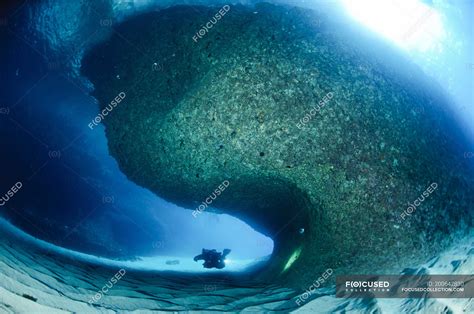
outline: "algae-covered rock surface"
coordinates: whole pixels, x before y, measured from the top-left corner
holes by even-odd
[[[225,15],[213,20],[222,7],[200,7],[180,6],[135,17],[119,25],[110,39],[90,52],[83,62],[83,72],[95,86],[94,95],[104,109],[122,91],[127,96],[104,119],[110,152],[130,179],[166,199],[195,211],[226,180],[229,184],[206,209],[233,214],[274,239],[275,250],[271,261],[261,278],[303,287],[311,283],[330,267],[337,273],[385,273],[424,260],[449,243],[450,234],[472,223],[473,181],[462,154],[466,144],[448,110],[450,101],[415,67],[386,45],[345,25],[333,22],[331,16],[321,12],[264,4],[253,7],[229,6]],[[212,25],[201,38],[194,36],[212,19]]]

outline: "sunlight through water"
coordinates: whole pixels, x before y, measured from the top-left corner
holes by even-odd
[[[350,15],[359,22],[405,49],[410,50],[428,51],[436,48],[446,35],[440,15],[435,9],[417,0],[406,0],[402,1],[386,0],[363,0],[357,1],[347,0],[343,0],[344,6]]]

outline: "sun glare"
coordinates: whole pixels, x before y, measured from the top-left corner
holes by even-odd
[[[356,1],[352,0],[342,0],[343,5],[351,16],[362,24],[392,41],[404,49],[425,51],[434,49],[444,36],[444,31],[441,17],[435,9],[425,4],[418,0],[360,0]]]

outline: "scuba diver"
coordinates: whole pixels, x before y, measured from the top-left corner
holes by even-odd
[[[216,251],[215,249],[209,250],[203,248],[202,253],[194,257],[194,261],[203,260],[204,260],[203,267],[206,268],[216,268],[221,269],[225,267],[225,263],[224,261],[226,257],[231,251],[230,249],[224,249],[222,253]]]

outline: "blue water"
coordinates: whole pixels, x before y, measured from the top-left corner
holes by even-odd
[[[196,217],[192,215],[192,209],[180,208],[129,181],[119,168],[115,160],[109,155],[103,125],[90,129],[87,124],[98,114],[98,104],[89,94],[93,87],[83,78],[77,76],[78,65],[75,61],[92,42],[78,48],[55,50],[54,43],[63,39],[52,34],[49,39],[25,29],[9,25],[9,29],[2,39],[9,48],[0,52],[3,113],[0,117],[0,137],[4,148],[0,157],[2,176],[0,190],[7,192],[15,182],[21,182],[23,186],[1,209],[0,215],[33,236],[62,247],[94,255],[122,259],[134,259],[138,257],[163,256],[183,257],[190,259],[204,248],[232,248],[232,258],[249,260],[258,259],[270,255],[273,249],[273,240],[255,231],[244,222],[231,216],[212,213],[210,209]],[[15,15],[16,19],[26,19],[29,12],[40,12],[41,6],[32,5],[21,8]],[[53,19],[61,20],[66,12],[54,10],[54,4],[48,12],[56,15],[48,15],[49,22]],[[86,27],[78,31],[88,32]]]
[[[190,210],[178,208],[128,180],[108,152],[103,126],[90,130],[87,125],[96,116],[98,107],[89,94],[94,87],[84,78],[79,76],[80,63],[84,52],[98,42],[105,40],[113,31],[111,26],[135,14],[189,1],[135,1],[75,2],[58,2],[49,0],[26,4],[11,12],[11,16],[2,20],[2,25],[7,31],[1,33],[7,48],[0,51],[1,79],[1,94],[0,137],[3,146],[0,162],[2,174],[1,191],[7,191],[16,182],[21,181],[24,187],[2,209],[1,215],[31,235],[64,247],[95,255],[129,259],[139,256],[170,255],[191,257],[203,247],[232,248],[235,256],[242,259],[263,257],[271,253],[273,246],[271,239],[254,231],[243,222],[227,215],[218,215],[207,212],[194,219]],[[466,27],[473,15],[472,2],[421,1],[441,11],[444,30],[450,35],[428,50],[404,49],[405,53],[447,89],[456,100],[458,115],[464,119],[466,132],[472,132],[472,109],[473,89],[472,28]],[[307,7],[338,6],[340,2],[273,1],[298,4]],[[217,4],[217,1],[193,1],[197,4]],[[248,4],[258,1],[239,1]],[[13,19],[24,23],[12,23]]]

